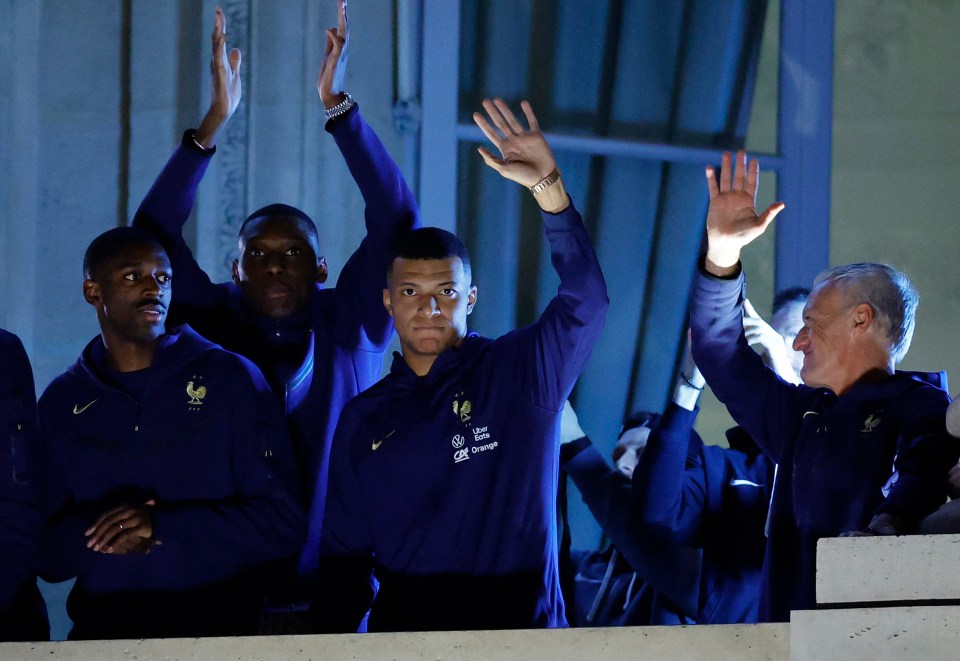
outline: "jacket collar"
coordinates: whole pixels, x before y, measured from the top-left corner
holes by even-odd
[[[482,338],[475,332],[470,332],[463,340],[459,346],[452,347],[439,354],[427,374],[422,377],[417,376],[406,362],[400,352],[394,352],[390,372],[391,377],[404,384],[415,385],[415,384],[432,385],[445,380],[449,374],[462,369],[472,362],[482,344]]]
[[[893,397],[922,385],[932,386],[949,394],[948,389],[946,372],[942,371],[938,372],[898,371],[886,378],[877,381],[854,384],[840,399],[847,401],[858,401]]]
[[[196,333],[187,324],[169,330],[161,337],[151,365],[149,380],[155,381],[171,373],[186,361],[199,354],[218,347]],[[66,372],[99,387],[117,388],[118,386],[107,364],[107,351],[103,343],[102,336],[97,335],[86,345],[77,361]]]

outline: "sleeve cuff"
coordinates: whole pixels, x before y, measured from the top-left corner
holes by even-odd
[[[182,138],[182,144],[193,152],[199,154],[206,156],[212,156],[216,151],[216,145],[208,149],[204,148],[197,142],[195,136],[197,130],[192,128],[185,131]]]
[[[546,227],[551,230],[566,230],[580,222],[580,215],[576,208],[572,197],[570,197],[570,204],[564,209],[555,213],[550,212],[539,209]]]
[[[704,277],[715,280],[736,280],[740,278],[742,274],[742,262],[738,262],[736,271],[726,276],[718,276],[708,272],[705,265],[706,255],[705,253],[700,256],[698,263],[698,270]]]
[[[560,447],[560,459],[561,465],[568,463],[570,461],[586,448],[592,445],[589,437],[585,436],[568,443],[562,444]]]
[[[359,103],[355,102],[348,111],[334,118],[329,119],[325,122],[324,129],[329,133],[334,134],[340,127],[352,124],[359,113]]]

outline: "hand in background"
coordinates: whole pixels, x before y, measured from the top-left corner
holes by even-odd
[[[317,87],[319,95],[326,108],[332,108],[343,100],[344,82],[349,52],[348,50],[350,34],[346,0],[338,0],[338,24],[336,28],[331,27],[326,30],[326,44],[325,51],[317,81]]]
[[[783,337],[759,315],[750,301],[745,299],[743,305],[744,313],[743,322],[746,339],[751,346],[782,379],[793,384],[801,384],[801,379],[794,368]]]
[[[894,515],[883,513],[873,517],[865,531],[850,531],[841,533],[840,537],[891,536],[901,534],[905,526],[902,520],[898,517]]]
[[[195,134],[196,141],[206,149],[212,148],[216,143],[216,139],[236,110],[242,95],[242,87],[240,74],[241,52],[236,47],[227,52],[226,21],[222,10],[218,5],[212,37],[212,48],[210,68],[211,76],[211,102],[210,107]]]

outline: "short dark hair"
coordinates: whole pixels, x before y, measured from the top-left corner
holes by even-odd
[[[652,428],[656,427],[660,420],[661,414],[644,410],[638,410],[623,419],[619,436],[621,436],[631,429],[639,427],[645,427]]]
[[[282,203],[274,203],[263,207],[253,212],[244,220],[239,229],[238,234],[238,238],[243,238],[245,231],[249,224],[258,220],[276,217],[287,217],[296,219],[307,231],[309,236],[315,243],[317,249],[319,245],[319,239],[316,225],[310,216],[298,208]]]
[[[166,253],[161,243],[150,233],[140,228],[124,226],[111,229],[97,236],[89,245],[85,252],[83,260],[83,273],[85,278],[94,279],[93,273],[100,268],[119,256],[126,249],[133,246],[148,246],[155,247]]]
[[[791,303],[805,303],[809,296],[811,290],[803,287],[794,287],[779,291],[773,299],[771,314],[775,314],[783,307]]]
[[[447,259],[457,256],[461,259],[467,279],[472,282],[470,256],[465,246],[455,234],[437,227],[423,227],[402,232],[394,240],[387,265],[388,276],[394,262],[397,258],[420,260]]]

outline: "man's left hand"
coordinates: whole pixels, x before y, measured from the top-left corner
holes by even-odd
[[[154,504],[152,500],[140,506],[133,506],[125,503],[102,513],[84,533],[88,538],[86,547],[96,552],[111,554],[147,554],[152,547],[162,543],[153,538],[153,524],[150,509]]]
[[[479,113],[472,114],[474,121],[500,153],[502,158],[497,158],[488,150],[482,147],[478,150],[485,163],[506,178],[528,187],[535,185],[554,170],[556,163],[550,147],[540,131],[538,122],[528,101],[522,101],[521,106],[530,128],[524,129],[506,103],[499,98],[483,100],[482,105],[496,129]]]
[[[473,120],[502,156],[498,158],[483,146],[477,149],[486,164],[504,177],[529,188],[535,185],[552,173],[556,168],[556,161],[549,145],[541,132],[529,101],[521,101],[521,107],[530,129],[524,129],[503,99],[483,99],[482,104],[493,126],[478,112],[473,113]],[[555,184],[547,188],[536,198],[538,203],[546,212],[557,213],[569,206],[569,199],[559,179]]]

